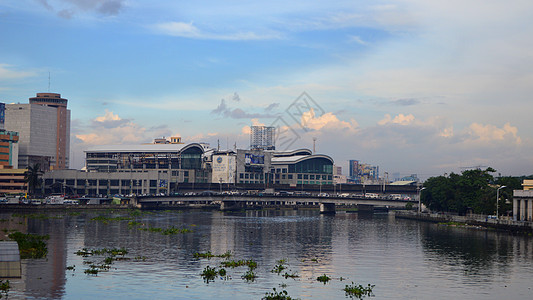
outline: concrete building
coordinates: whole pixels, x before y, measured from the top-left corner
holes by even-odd
[[[513,190],[513,219],[519,221],[533,221],[533,180],[524,180],[522,185],[524,190]]]
[[[67,109],[67,99],[63,99],[60,94],[50,93],[38,93],[37,96],[29,99],[29,104],[6,104],[5,128],[11,131],[15,131],[19,133],[19,168],[26,168],[35,164],[39,163],[44,170],[53,169],[65,169],[69,167],[70,138],[70,110]]]
[[[251,126],[250,143],[250,148],[253,149],[271,150],[275,150],[275,127],[267,126]]]
[[[3,129],[0,129],[0,169],[18,169],[18,156],[19,152],[18,143],[19,137],[17,132],[7,131]]]
[[[0,169],[0,193],[7,194],[23,194],[27,192],[28,188],[27,184],[24,178],[27,169]]]

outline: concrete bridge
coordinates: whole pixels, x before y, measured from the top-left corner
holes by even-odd
[[[196,195],[194,196],[142,196],[132,199],[134,204],[144,209],[151,209],[190,206],[208,206],[219,207],[222,211],[240,210],[252,207],[281,207],[279,206],[293,207],[318,206],[321,213],[335,213],[336,206],[348,206],[352,207],[356,206],[360,211],[372,211],[375,207],[398,208],[405,208],[407,203],[411,203],[414,207],[418,207],[418,201],[412,200],[396,200],[380,198],[344,197],[293,196],[278,196],[236,195]]]

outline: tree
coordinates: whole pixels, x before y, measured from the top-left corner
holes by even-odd
[[[477,169],[464,171],[460,174],[451,173],[449,177],[444,176],[432,177],[427,180],[424,185],[425,189],[421,196],[421,201],[432,210],[439,211],[443,211],[456,212],[460,214],[465,214],[469,209],[476,213],[492,214],[495,210],[496,205],[495,201],[496,189],[490,185],[494,184],[494,177],[490,174],[496,171],[490,167],[485,170]]]
[[[42,181],[41,177],[43,174],[43,172],[40,167],[40,164],[37,163],[32,166],[29,166],[24,178],[26,183],[28,184],[28,189],[29,195],[34,195],[36,191],[36,189],[40,187],[42,183]]]

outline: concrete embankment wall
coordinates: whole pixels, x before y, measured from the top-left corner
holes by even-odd
[[[438,223],[455,222],[460,223],[464,223],[468,225],[480,226],[515,232],[533,232],[533,222],[519,221],[504,219],[491,219],[477,215],[475,216],[463,216],[443,214],[433,213],[420,213],[409,211],[395,211],[395,217],[398,218],[409,219],[422,221]]]

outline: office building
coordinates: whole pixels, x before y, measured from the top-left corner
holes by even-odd
[[[250,149],[275,150],[275,127],[265,126],[251,126],[250,143]]]
[[[60,94],[52,93],[37,93],[37,96],[29,99],[29,104],[6,104],[5,127],[9,131],[15,131],[19,133],[19,168],[27,168],[39,163],[43,170],[54,169],[67,169],[69,165],[70,139],[70,110],[67,109],[67,99],[63,99]]]

